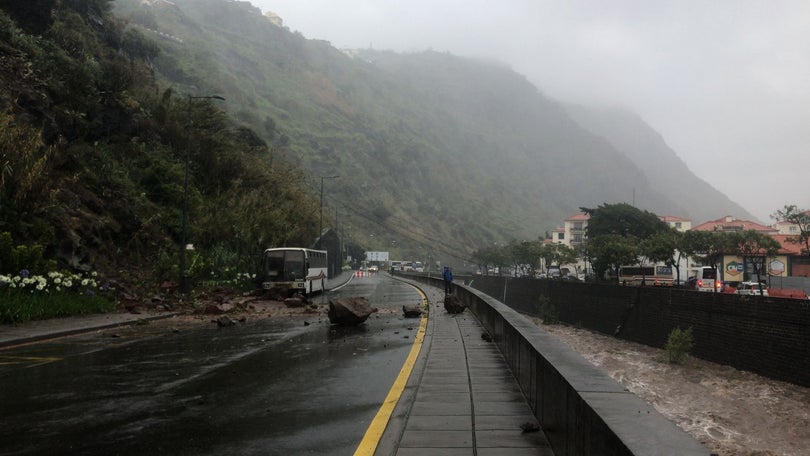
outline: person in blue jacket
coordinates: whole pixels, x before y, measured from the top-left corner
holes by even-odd
[[[452,294],[452,285],[453,277],[451,269],[447,266],[444,266],[442,274],[444,281],[445,295]]]

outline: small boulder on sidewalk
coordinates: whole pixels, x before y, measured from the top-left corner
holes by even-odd
[[[466,306],[456,295],[452,294],[447,294],[444,299],[444,305],[445,309],[448,313],[455,314],[461,313],[465,310]]]

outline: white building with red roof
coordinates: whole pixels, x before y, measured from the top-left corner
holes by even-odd
[[[738,231],[755,230],[769,235],[778,234],[778,230],[773,227],[764,225],[748,220],[737,219],[729,215],[718,219],[705,222],[694,227],[692,230],[699,231],[708,231],[729,232]]]

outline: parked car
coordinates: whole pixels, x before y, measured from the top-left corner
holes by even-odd
[[[756,282],[741,282],[737,288],[734,294],[749,295],[758,295],[769,296],[768,290],[764,284],[760,284]],[[761,294],[760,291],[760,286],[761,288]]]

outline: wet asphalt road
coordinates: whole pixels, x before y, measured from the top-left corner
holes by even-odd
[[[345,288],[314,299],[321,303],[338,296],[365,296],[381,311],[357,328],[332,327],[326,317],[309,317],[310,326],[304,326],[302,317],[291,322],[259,320],[221,329],[213,325],[199,325],[174,332],[169,325],[154,324],[68,338],[0,351],[0,455],[64,454],[113,455],[177,454],[212,455],[349,455],[354,452],[407,357],[419,324],[419,319],[404,319],[401,305],[421,303],[416,289],[385,276],[358,278]]]

